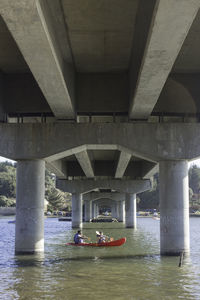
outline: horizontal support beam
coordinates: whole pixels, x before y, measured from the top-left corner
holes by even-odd
[[[0,156],[15,160],[26,159],[45,159],[47,162],[60,159],[85,150],[115,150],[124,151],[134,156],[151,161],[156,162],[163,160],[188,160],[200,158],[200,124],[198,123],[111,123],[77,124],[58,123],[50,124],[10,124],[0,123]]]
[[[88,180],[57,180],[56,185],[58,188],[62,190],[73,194],[74,193],[87,193],[94,190],[99,188],[106,189],[115,190],[124,193],[138,193],[151,189],[151,181],[147,179],[143,180],[120,180],[116,179],[98,180],[86,179]]]
[[[124,201],[125,199],[125,195],[124,193],[110,192],[111,193],[105,192],[89,192],[91,193],[87,193],[83,195],[83,200],[86,201],[94,201],[100,199],[109,199],[117,201]]]

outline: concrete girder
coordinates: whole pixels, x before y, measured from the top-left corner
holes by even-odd
[[[95,200],[94,202],[97,206],[98,204],[99,209],[101,207],[106,207],[104,206],[109,207],[110,207],[110,208],[118,203],[116,203],[116,202],[111,199],[97,199],[99,200]]]
[[[125,194],[123,193],[109,192],[111,193],[105,192],[93,192],[89,193],[83,195],[83,200],[86,201],[94,201],[102,198],[102,199],[104,198],[113,200],[117,201],[121,201],[125,200]]]
[[[153,175],[159,172],[159,164],[155,164],[154,166],[150,171],[146,172],[144,177],[142,178],[147,179],[153,177]]]
[[[102,149],[100,150],[111,149],[125,151],[135,156],[155,162],[166,160],[191,160],[200,157],[200,123],[142,123],[138,124],[134,123],[116,123],[72,124],[61,123],[47,124],[10,124],[0,123],[0,155],[7,158],[15,160],[26,159],[44,159],[49,162],[87,149]]]
[[[147,179],[143,180],[120,180],[116,179],[98,180],[86,179],[88,180],[57,180],[56,185],[58,188],[66,192],[73,193],[78,193],[82,194],[87,193],[94,190],[98,188],[109,189],[113,189],[120,192],[127,193],[135,193],[135,194],[151,189],[151,181]]]
[[[186,0],[180,0],[176,1],[172,0],[158,0],[154,8],[153,20],[152,20],[146,47],[137,82],[136,87],[130,108],[129,115],[131,119],[148,119],[158,99],[162,89],[166,81],[180,50],[200,6],[199,0],[194,0],[190,1]]]
[[[67,174],[64,162],[60,160],[56,160],[58,161],[48,162],[47,161],[46,166],[49,171],[53,173],[58,177],[62,179],[66,178],[67,176]]]
[[[75,114],[74,112],[73,101],[74,94],[73,89],[74,84],[73,81],[74,73],[70,50],[67,39],[67,35],[59,1],[39,0],[36,1],[22,0],[15,1],[11,0],[2,0],[0,4],[0,13],[2,16],[24,57],[30,69],[34,76],[55,116],[59,118],[74,118]],[[68,52],[68,55],[64,54],[63,48],[65,48],[65,53]],[[58,14],[57,18],[54,14]]]
[[[122,178],[126,169],[131,158],[131,154],[129,153],[127,153],[123,151],[121,151],[120,154],[116,170],[115,174],[115,178]]]
[[[75,155],[78,161],[86,176],[86,177],[91,178],[95,177],[94,176],[94,172],[90,158],[87,151],[84,151],[80,152],[75,154]]]

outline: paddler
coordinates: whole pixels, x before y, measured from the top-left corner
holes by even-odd
[[[76,234],[74,236],[74,242],[75,244],[79,244],[84,243],[84,239],[89,239],[89,238],[83,235],[82,234],[81,230],[78,230]]]
[[[108,239],[109,238],[102,233],[104,232],[99,231],[101,232],[96,231],[96,233],[98,241],[96,242],[101,243],[105,243]]]

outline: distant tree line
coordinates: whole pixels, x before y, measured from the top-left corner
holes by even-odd
[[[11,162],[6,161],[4,162],[0,162],[0,207],[15,207],[16,203],[16,163],[12,164]],[[61,191],[55,187],[55,175],[47,170],[45,172],[45,198],[48,202],[48,210],[51,211],[58,210],[62,210],[71,211],[71,194],[67,193]]]
[[[0,206],[7,207],[16,205],[16,165],[7,161],[0,163]],[[45,172],[45,198],[48,202],[48,210],[52,211],[57,210],[62,210],[71,211],[71,194],[63,192],[55,187],[55,175],[47,170]],[[137,195],[137,206],[139,210],[151,209],[155,209],[159,210],[159,177],[158,173],[153,176],[153,185],[152,190],[141,193]],[[196,165],[192,165],[189,170],[189,192],[190,206],[196,209],[200,209],[200,168]]]

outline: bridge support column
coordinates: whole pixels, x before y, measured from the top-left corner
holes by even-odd
[[[97,203],[96,205],[96,217],[98,217],[99,213],[99,207]]]
[[[92,204],[91,201],[85,201],[85,222],[90,222],[91,216],[92,218],[91,213],[91,208]]]
[[[125,218],[126,228],[136,228],[137,223],[136,220],[136,194],[126,194],[125,207]]]
[[[96,203],[92,202],[92,218],[96,218]]]
[[[82,194],[78,193],[74,193],[73,195],[72,193],[72,228],[81,228],[82,226],[82,210],[83,212],[82,205]]]
[[[117,219],[118,217],[118,211],[117,206],[117,202],[116,201],[112,204],[111,211],[112,217]]]
[[[160,173],[160,239],[161,245],[160,247],[162,255],[179,255],[181,251],[189,252],[189,202],[188,179],[188,165],[187,161],[163,161],[159,163]]]
[[[124,201],[120,201],[118,202],[119,210],[119,217],[118,221],[121,222],[125,222],[125,207],[124,203],[125,205]]]
[[[17,173],[16,196],[16,217],[15,240],[15,250],[16,254],[32,254],[44,251],[44,203],[45,181],[45,162],[42,160],[24,160],[22,161],[18,161],[17,166]]]

